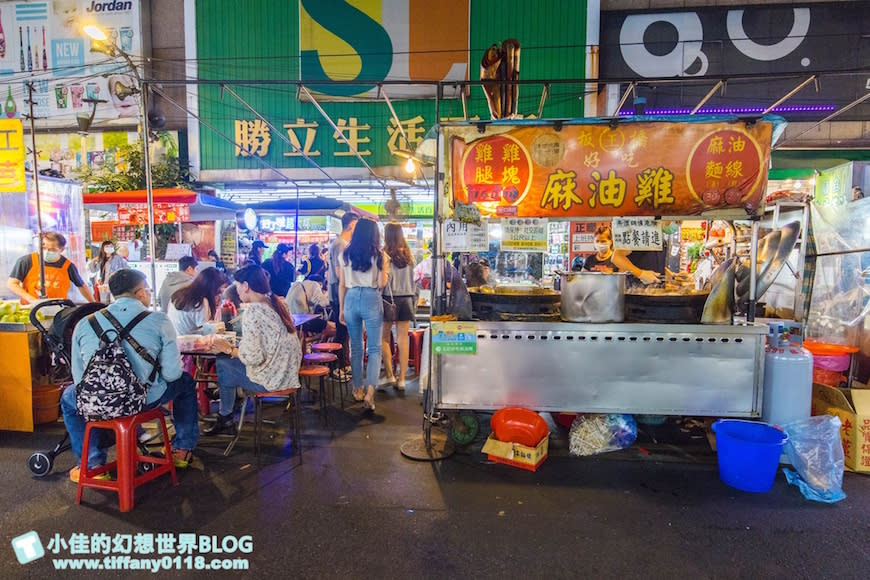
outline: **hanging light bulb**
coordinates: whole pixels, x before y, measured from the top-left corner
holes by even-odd
[[[404,168],[407,173],[411,174],[415,173],[416,169],[416,165],[414,159],[412,158],[408,158],[405,163]]]

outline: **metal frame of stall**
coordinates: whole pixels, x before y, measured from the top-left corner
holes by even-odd
[[[541,411],[609,412],[728,417],[760,417],[761,411],[766,325],[754,324],[759,213],[723,216],[720,211],[715,218],[751,220],[749,312],[746,322],[727,325],[697,324],[594,324],[559,322],[500,322],[476,321],[477,355],[435,354],[430,342],[429,386],[424,397],[425,416],[432,417],[434,412],[483,411],[518,405]],[[433,304],[437,313],[443,313],[446,302],[441,226],[448,213],[442,208],[444,187],[443,130],[450,127],[475,126],[485,136],[488,123],[461,121],[440,124],[438,134],[433,261]],[[560,129],[564,122],[543,122],[539,125]],[[668,216],[668,220],[696,219],[700,216]]]

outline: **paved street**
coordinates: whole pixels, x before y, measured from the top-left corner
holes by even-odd
[[[59,456],[54,473],[43,480],[30,477],[25,460],[34,449],[51,447],[60,432],[60,424],[33,434],[3,433],[0,449],[2,554],[3,578],[42,578],[56,575],[49,556],[21,567],[9,547],[11,538],[35,529],[46,546],[55,533],[68,539],[73,532],[116,534],[195,532],[204,536],[252,535],[253,553],[228,555],[249,557],[250,570],[225,574],[250,578],[428,578],[487,577],[514,578],[640,577],[647,578],[864,578],[870,563],[866,542],[870,528],[870,478],[847,474],[844,485],[849,498],[835,507],[808,502],[779,475],[771,494],[742,494],[719,483],[713,456],[696,444],[681,448],[660,444],[594,460],[568,457],[564,441],[553,441],[552,455],[536,474],[488,463],[480,451],[483,434],[469,450],[440,463],[413,462],[400,456],[399,444],[420,432],[420,410],[415,392],[399,397],[391,390],[378,395],[377,415],[364,418],[358,405],[333,413],[333,429],[323,429],[314,406],[305,406],[304,461],[282,457],[280,438],[272,442],[259,470],[252,456],[250,438],[243,438],[231,458],[223,458],[221,443],[203,439],[194,467],[181,474],[177,489],[165,478],[137,490],[134,512],[120,514],[114,495],[86,489],[84,506],[74,505],[75,486],[67,480],[72,454]],[[176,570],[167,576],[202,578],[209,572]],[[149,577],[149,572],[129,572],[123,577]]]

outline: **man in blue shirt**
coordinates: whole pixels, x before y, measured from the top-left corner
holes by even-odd
[[[134,372],[147,387],[146,404],[149,409],[172,401],[176,435],[173,445],[173,455],[176,467],[185,468],[192,459],[192,451],[196,446],[199,435],[195,384],[191,376],[183,371],[174,328],[167,316],[160,312],[152,312],[129,333],[160,365],[160,372],[153,382],[148,381],[153,369],[126,340],[123,347]],[[146,310],[151,301],[151,291],[148,287],[145,274],[131,269],[122,269],[113,274],[109,281],[110,291],[117,300],[106,309],[124,326],[140,313]],[[75,384],[79,383],[89,362],[99,347],[100,341],[89,323],[83,321],[76,325],[72,340],[72,373]],[[62,395],[61,406],[74,453],[77,459],[81,458],[85,421],[77,412],[75,388],[70,386]],[[88,453],[88,465],[93,468],[106,462],[106,445],[101,441],[100,430],[93,432]],[[97,312],[96,320],[104,330],[113,328],[105,317]],[[77,482],[80,470],[78,466],[70,470],[70,479]]]

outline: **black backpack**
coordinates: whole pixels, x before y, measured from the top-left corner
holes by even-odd
[[[136,414],[145,408],[147,385],[136,375],[123,347],[123,341],[127,341],[141,357],[153,367],[148,383],[153,382],[160,372],[159,363],[130,334],[134,327],[151,313],[146,311],[136,316],[127,326],[123,327],[111,313],[106,310],[101,312],[114,328],[104,331],[96,319],[96,313],[86,317],[100,341],[100,345],[86,367],[82,379],[76,387],[76,403],[79,414],[87,421],[103,421]],[[110,338],[109,334],[115,334],[114,338]]]

